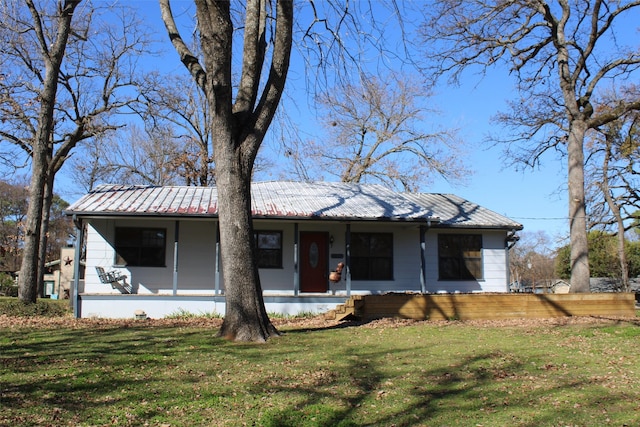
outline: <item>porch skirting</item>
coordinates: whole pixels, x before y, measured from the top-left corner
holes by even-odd
[[[80,294],[78,298],[78,318],[134,318],[137,311],[142,311],[150,318],[163,318],[173,315],[189,313],[195,315],[225,315],[225,295],[165,295],[143,294]],[[267,312],[285,315],[294,315],[302,313],[308,313],[321,314],[334,309],[349,298],[345,295],[325,295],[314,294],[293,296],[263,295]]]

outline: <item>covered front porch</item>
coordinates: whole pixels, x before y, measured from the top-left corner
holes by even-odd
[[[152,318],[163,318],[174,315],[215,316],[225,316],[225,295],[167,295],[145,294],[79,294],[77,300],[77,312],[76,317],[89,318],[134,318],[137,313],[144,313],[145,317]],[[282,315],[319,314],[329,312],[345,302],[349,297],[344,294],[331,295],[325,294],[306,294],[302,295],[264,295],[265,306],[268,313]]]

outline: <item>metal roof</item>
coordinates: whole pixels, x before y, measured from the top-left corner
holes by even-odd
[[[252,213],[255,218],[319,219],[332,220],[386,220],[431,222],[435,226],[481,228],[521,229],[522,225],[508,218],[452,194],[418,193],[395,192],[380,185],[321,182],[309,183],[282,181],[252,182]],[[142,186],[102,185],[79,199],[66,210],[66,214],[87,217],[122,216],[176,216],[209,217],[218,215],[216,187]]]

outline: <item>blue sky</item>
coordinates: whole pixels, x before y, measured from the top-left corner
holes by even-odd
[[[460,128],[461,136],[468,144],[469,151],[467,159],[474,172],[466,186],[453,185],[438,180],[429,191],[438,192],[451,192],[522,223],[526,232],[545,231],[556,243],[565,244],[568,230],[566,182],[567,178],[563,160],[547,155],[542,158],[541,166],[534,169],[528,168],[516,171],[515,167],[507,165],[502,156],[503,147],[494,145],[485,140],[489,133],[495,134],[500,132],[500,128],[491,123],[491,118],[500,111],[506,109],[506,101],[517,95],[513,88],[513,83],[504,70],[497,70],[482,78],[469,74],[460,87],[441,86],[434,99],[445,120],[453,127]]]

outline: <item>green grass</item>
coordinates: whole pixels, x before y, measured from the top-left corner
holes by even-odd
[[[485,326],[456,322],[398,324],[389,321],[357,326],[311,329],[287,328],[284,335],[261,345],[231,343],[216,337],[216,329],[166,321],[96,321],[71,322],[67,327],[9,328],[0,329],[0,425],[10,426],[224,426],[532,426],[640,426],[640,323],[631,321],[588,324],[521,326]]]
[[[182,320],[193,319],[198,319],[202,318],[205,319],[209,319],[222,318],[221,314],[214,312],[205,312],[193,313],[181,308],[176,311],[168,314],[165,318],[170,319],[178,319]]]

